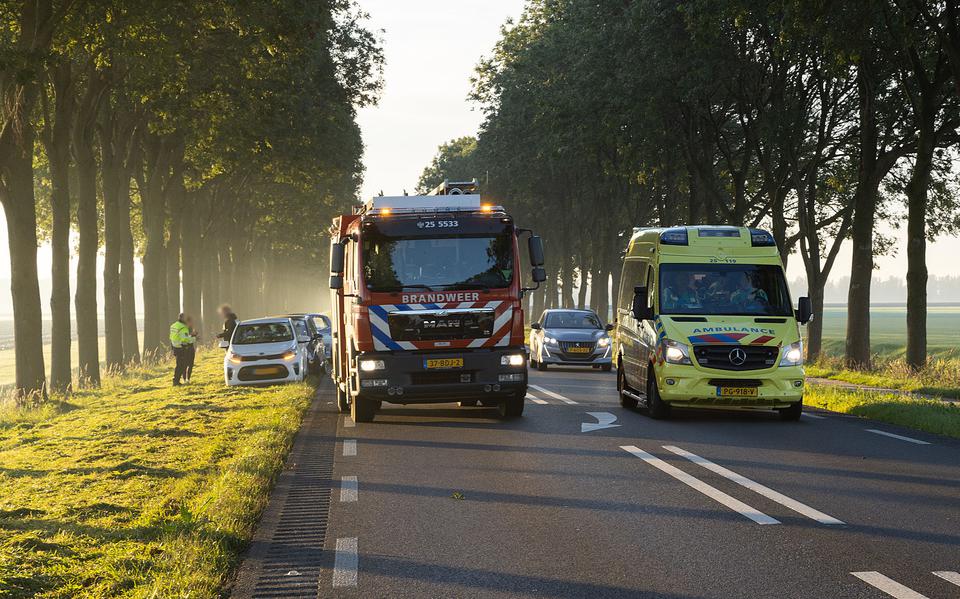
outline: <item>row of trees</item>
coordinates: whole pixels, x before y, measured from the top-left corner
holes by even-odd
[[[502,198],[521,220],[542,230],[558,280],[551,280],[540,303],[583,304],[591,291],[590,304],[604,310],[609,303],[606,284],[579,287],[579,297],[572,297],[576,282],[617,280],[621,253],[634,226],[688,223],[725,223],[770,227],[786,261],[793,252],[802,258],[815,310],[823,308],[823,290],[844,239],[852,242],[846,358],[852,367],[870,364],[870,285],[877,253],[887,251],[889,242],[877,234],[877,223],[886,218],[905,223],[907,242],[908,362],[918,368],[926,362],[926,245],[931,236],[956,230],[957,218],[953,170],[960,122],[960,27],[956,0],[868,0],[820,3],[785,0],[529,0],[520,21],[506,25],[493,53],[478,65],[473,96],[486,114],[478,136],[446,143],[420,183],[425,189],[443,177],[481,176],[488,193]],[[822,324],[816,320],[809,327],[808,351],[812,359],[821,352]]]
[[[360,14],[351,0],[257,0],[239,3],[223,0],[20,0],[0,3],[0,197],[8,225],[15,324],[16,386],[21,395],[44,391],[46,378],[41,341],[41,299],[38,286],[37,245],[48,239],[52,247],[52,351],[49,383],[54,390],[68,389],[72,380],[70,266],[74,234],[77,258],[75,304],[79,382],[91,385],[99,383],[98,317],[102,308],[107,368],[117,368],[163,351],[169,324],[181,309],[211,323],[218,303],[229,300],[248,313],[283,307],[323,273],[327,216],[355,199],[361,168],[362,143],[355,119],[356,107],[374,101],[380,85],[381,52],[377,38],[360,24]],[[143,345],[138,340],[134,264],[139,258],[143,267]],[[98,283],[103,285],[104,306],[97,306]],[[100,278],[96,262],[101,249],[104,263]]]

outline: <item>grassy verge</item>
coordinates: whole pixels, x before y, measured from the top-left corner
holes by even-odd
[[[806,366],[807,376],[826,378],[868,386],[902,390],[922,394],[951,398],[960,398],[960,359],[931,359],[925,368],[919,371],[914,371],[908,367],[902,358],[877,358],[871,370],[852,370],[844,368],[839,358],[824,358],[813,364]]]
[[[934,400],[918,399],[896,394],[846,390],[837,388],[809,387],[805,390],[804,401],[806,405],[854,415],[903,426],[927,432],[960,438],[960,406]]]
[[[106,380],[102,389],[79,392],[66,401],[35,410],[0,409],[0,596],[25,597],[215,597],[220,592],[251,535],[313,392],[307,384],[259,388],[224,388],[219,351],[199,355],[193,384],[172,389],[169,365],[148,367]]]

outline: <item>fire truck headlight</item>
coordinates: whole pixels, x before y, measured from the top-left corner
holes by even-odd
[[[501,356],[501,366],[522,366],[524,363],[524,358],[523,354],[512,354]]]
[[[383,360],[361,360],[359,363],[360,369],[365,372],[371,372],[385,369],[385,364]]]

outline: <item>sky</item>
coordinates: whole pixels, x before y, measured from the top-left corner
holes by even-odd
[[[470,77],[480,58],[490,53],[507,19],[517,19],[522,11],[524,0],[359,0],[360,7],[370,15],[368,26],[381,32],[386,61],[383,93],[377,105],[360,109],[358,116],[365,145],[364,165],[365,169],[361,197],[368,198],[382,191],[388,195],[413,191],[422,171],[435,154],[440,144],[457,137],[475,134],[483,116],[467,98],[470,91]],[[929,273],[936,275],[959,274],[960,238],[937,240],[928,247]],[[9,278],[10,270],[5,218],[0,215],[0,318],[10,314]],[[906,258],[901,235],[884,226],[883,231],[899,238],[897,255],[878,257],[877,277],[905,276]],[[44,311],[49,307],[49,246],[40,247],[38,262]],[[849,273],[849,248],[844,248],[834,271],[836,278]],[[801,262],[798,256],[789,262],[788,275],[791,280],[803,275]]]

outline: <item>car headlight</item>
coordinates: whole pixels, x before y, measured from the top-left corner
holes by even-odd
[[[610,338],[608,337],[603,337],[598,340],[597,345],[597,346],[602,348],[610,345]]]
[[[295,359],[297,355],[295,351],[291,350],[288,350],[282,355],[282,359],[286,361],[291,361]]]
[[[242,362],[242,358],[236,354],[232,352],[228,355],[228,359],[231,363],[236,364],[241,364]]]
[[[524,363],[524,358],[523,354],[512,354],[501,356],[501,366],[522,366]]]
[[[544,344],[551,345],[555,345],[558,343],[557,340],[551,337],[545,336],[543,340]]]
[[[787,366],[801,366],[803,363],[803,349],[802,342],[798,341],[784,348],[781,361],[779,365],[782,367]]]
[[[383,360],[365,359],[367,360],[360,360],[359,365],[361,370],[365,372],[370,372],[385,369],[385,364]]]
[[[687,346],[671,339],[666,338],[662,340],[663,346],[664,358],[667,363],[676,364],[692,364],[689,355]]]

